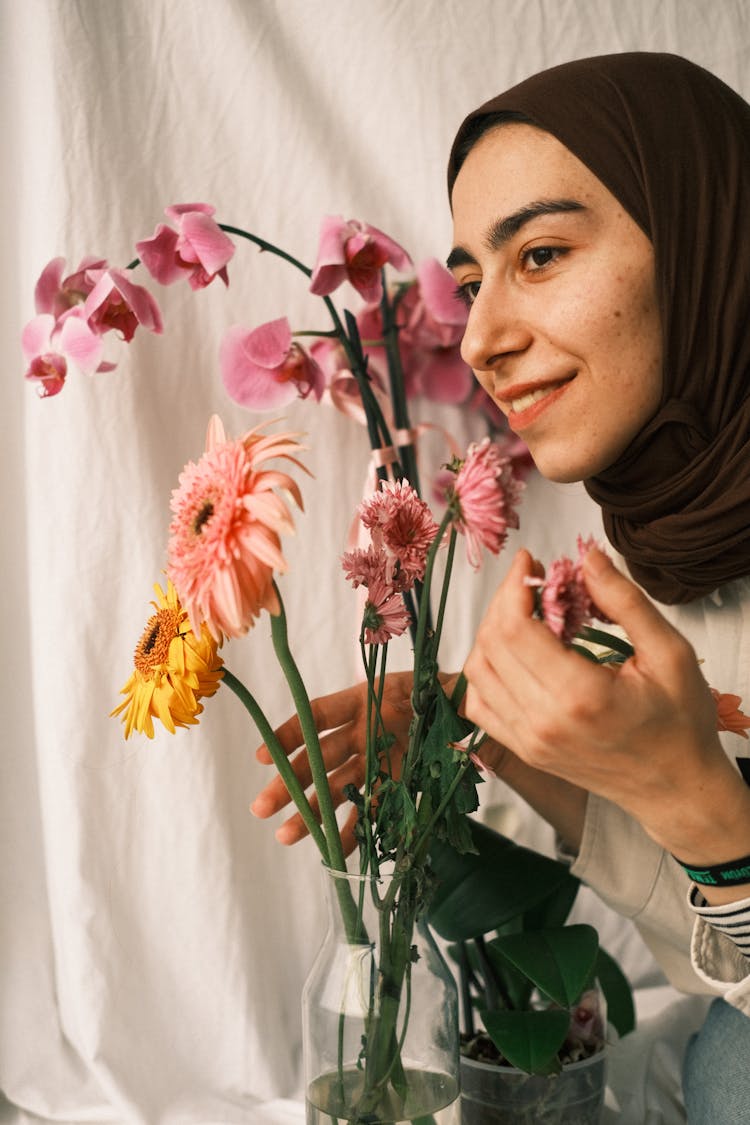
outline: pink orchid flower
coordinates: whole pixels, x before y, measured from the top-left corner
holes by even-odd
[[[125,270],[108,269],[94,272],[95,285],[87,297],[83,306],[83,314],[91,330],[99,335],[111,330],[119,331],[126,342],[131,340],[139,324],[157,334],[162,333],[162,321],[158,306],[152,295],[143,287],[132,283]]]
[[[422,393],[434,401],[455,404],[463,402],[470,396],[474,383],[472,372],[462,358],[460,352],[460,343],[464,333],[468,314],[468,309],[455,298],[455,282],[451,274],[435,259],[427,259],[418,268],[415,296],[406,325],[401,337],[402,346],[410,351],[418,366],[418,377]]]
[[[86,375],[98,370],[111,370],[113,365],[100,362],[103,347],[101,338],[91,330],[78,309],[58,320],[50,313],[43,313],[32,319],[23,330],[21,339],[23,352],[28,365],[25,377],[36,384],[39,397],[52,397],[62,390],[67,374],[68,361],[72,361]]]
[[[209,204],[196,203],[175,205],[165,209],[165,214],[176,224],[176,230],[164,224],[157,225],[153,237],[136,243],[136,249],[145,267],[160,284],[168,285],[186,277],[193,290],[208,286],[217,275],[228,286],[227,264],[236,252],[234,243],[212,217],[216,209]]]
[[[318,254],[311,281],[310,292],[325,297],[346,281],[350,282],[367,303],[378,302],[382,296],[381,268],[388,262],[399,270],[409,269],[411,258],[400,245],[376,228],[357,220],[345,220],[340,216],[327,216],[322,220]]]
[[[71,309],[83,303],[96,283],[90,271],[99,271],[107,268],[106,260],[88,256],[81,260],[75,272],[63,278],[66,262],[64,257],[53,258],[43,270],[35,286],[35,309],[38,314],[50,314],[57,320]]]
[[[289,403],[298,397],[304,398],[311,394],[319,401],[325,385],[325,377],[317,362],[293,340],[288,319],[279,318],[250,331],[241,326],[231,327],[225,336],[220,349],[220,365],[223,383],[230,397],[244,407],[256,410],[274,410]]]

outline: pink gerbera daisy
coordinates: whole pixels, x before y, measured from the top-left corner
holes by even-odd
[[[482,546],[497,554],[505,544],[508,529],[519,527],[517,508],[524,485],[514,476],[511,459],[503,455],[498,447],[485,438],[481,443],[472,443],[448,493],[448,501],[454,512],[454,528],[466,537],[468,561],[476,569],[480,566]]]
[[[288,567],[281,552],[280,533],[294,530],[288,505],[275,491],[284,490],[301,509],[303,505],[298,486],[288,474],[259,468],[267,461],[280,456],[303,468],[293,455],[300,447],[292,433],[266,435],[256,427],[237,440],[226,440],[220,419],[214,417],[209,426],[206,451],[198,462],[187,463],[180,476],[178,488],[172,493],[168,573],[195,630],[203,620],[216,640],[243,635],[263,609],[278,614],[279,605],[274,586],[274,572],[284,573]]]

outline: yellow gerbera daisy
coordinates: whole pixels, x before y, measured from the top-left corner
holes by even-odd
[[[199,699],[215,694],[223,674],[223,662],[218,653],[218,645],[203,623],[199,638],[191,627],[187,613],[182,607],[172,582],[168,579],[166,594],[157,582],[154,587],[158,599],[152,603],[156,611],[148,622],[134,653],[134,671],[121,692],[127,699],[110,713],[113,717],[123,712],[126,739],[134,729],[153,739],[154,735],[152,716],[158,718],[171,734],[178,728],[196,724],[203,707]]]

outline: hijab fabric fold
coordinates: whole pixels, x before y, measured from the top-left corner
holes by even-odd
[[[601,508],[607,537],[626,560],[632,575],[657,601],[681,604],[707,594],[731,579],[750,574],[750,106],[725,84],[702,68],[676,55],[635,52],[577,60],[537,74],[481,106],[464,120],[453,146],[447,173],[451,191],[468,138],[478,119],[501,111],[520,114],[558,139],[602,181],[651,240],[654,247],[657,289],[664,340],[664,381],[660,409],[613,465],[584,485]]]

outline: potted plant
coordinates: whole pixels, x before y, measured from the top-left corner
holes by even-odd
[[[502,1125],[506,1122],[565,1125],[592,1125],[599,1120],[605,1089],[605,1052],[607,1020],[622,1036],[635,1026],[631,987],[619,966],[600,946],[593,926],[566,923],[580,884],[563,863],[519,845],[477,821],[470,822],[477,852],[461,854],[442,841],[432,843],[431,858],[437,886],[430,912],[430,925],[449,944],[448,950],[455,964],[462,1009],[461,1108],[463,1125]]]

